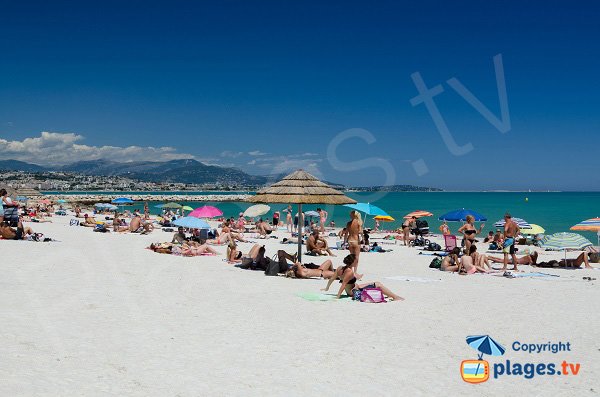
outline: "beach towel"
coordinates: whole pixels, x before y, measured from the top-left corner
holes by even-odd
[[[310,301],[338,301],[338,300],[334,294],[327,294],[315,292],[300,292],[295,294],[297,296],[303,299]],[[349,296],[342,296],[340,300],[350,298]]]
[[[440,282],[443,280],[439,279],[427,278],[423,277],[409,276],[392,276],[390,277],[384,277],[387,279],[399,281],[408,281],[425,283],[434,282]]]

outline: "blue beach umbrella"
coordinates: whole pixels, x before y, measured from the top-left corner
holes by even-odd
[[[385,211],[378,207],[369,203],[358,203],[356,204],[348,204],[344,205],[344,206],[357,210],[357,211],[365,213],[366,215],[375,216],[389,216],[389,214],[385,212]]]
[[[187,216],[185,217],[181,217],[172,222],[174,225],[194,229],[210,229],[210,225],[204,220],[199,218]]]
[[[117,198],[112,200],[111,203],[116,204],[121,204],[119,205],[128,204],[133,204],[134,202],[133,200],[129,198],[121,197],[122,198]]]
[[[505,348],[492,339],[489,335],[477,335],[475,336],[467,336],[466,339],[467,344],[480,352],[480,360],[484,353],[485,354],[495,356],[502,356],[505,352]]]
[[[441,215],[438,219],[441,221],[457,222],[466,221],[466,216],[471,215],[476,219],[474,220],[479,222],[483,221],[487,221],[487,217],[473,210],[465,209],[451,211],[445,214]]]

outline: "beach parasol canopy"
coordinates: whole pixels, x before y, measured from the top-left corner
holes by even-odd
[[[585,248],[594,245],[584,237],[580,235],[575,233],[561,232],[546,236],[542,240],[540,246],[545,249],[554,250],[561,250],[574,249],[581,250]]]
[[[222,211],[216,207],[212,206],[205,206],[207,205],[200,207],[195,209],[187,215],[191,217],[204,218],[212,218],[214,217],[223,215]]]
[[[395,220],[394,218],[388,215],[384,216],[380,215],[374,217],[374,220],[386,222],[394,222]]]
[[[529,229],[531,228],[531,224],[530,224],[526,221],[523,219],[515,217],[511,219],[518,225],[520,229]],[[503,228],[507,222],[503,219],[502,219],[498,221],[493,225],[497,228]]]
[[[122,205],[127,204],[133,204],[134,202],[132,199],[124,197],[120,197],[112,200],[111,203],[116,204]]]
[[[118,207],[109,203],[97,203],[93,206],[100,209],[106,209],[112,211],[113,211],[119,208]]]
[[[180,209],[187,211],[194,211],[192,210],[194,209],[189,206],[184,206]]]
[[[345,206],[366,214],[366,215],[375,216],[379,215],[380,216],[390,216],[384,210],[376,206],[369,203],[357,203],[355,204],[349,204],[345,205]]]
[[[522,234],[527,235],[545,234],[545,229],[542,227],[536,224],[530,224],[530,228],[523,228],[520,230]]]
[[[481,353],[480,360],[482,356],[484,354],[495,356],[502,356],[505,352],[505,348],[498,343],[494,340],[488,335],[478,335],[474,336],[467,336],[466,339],[467,344]]]
[[[252,206],[251,206],[244,211],[243,216],[253,218],[261,216],[266,214],[270,211],[271,207],[267,205],[263,204],[257,204]]]
[[[305,211],[305,216],[312,217],[310,218],[314,217],[318,217],[321,215],[318,212],[314,211],[307,211],[306,213]]]
[[[302,204],[330,204],[334,205],[353,204],[357,202],[348,197],[341,192],[320,181],[315,177],[309,173],[303,170],[297,170],[272,185],[257,192],[257,194],[248,198],[247,202],[262,203],[298,204],[299,221],[299,225],[303,225],[302,208]],[[298,238],[298,261],[301,262],[302,246],[302,238]]]
[[[59,199],[58,201],[57,199],[57,203],[66,203],[67,201],[63,199]]]
[[[172,222],[174,225],[194,229],[210,229],[210,225],[204,220],[196,217],[187,216],[185,217],[181,217]]]
[[[570,228],[570,230],[585,231],[593,231],[597,232],[598,240],[598,244],[600,247],[600,218],[593,218],[586,220],[579,223]]]
[[[466,216],[471,215],[476,219],[474,220],[480,222],[483,221],[487,221],[487,217],[473,210],[463,208],[463,209],[451,211],[439,217],[438,220],[442,221],[455,222],[462,222],[466,221]]]
[[[421,210],[416,210],[404,216],[405,219],[409,219],[413,217],[413,216],[417,218],[433,216],[433,213],[427,211]]]
[[[183,206],[177,203],[173,202],[168,202],[170,203],[161,204],[154,207],[160,208],[179,209],[181,209]]]

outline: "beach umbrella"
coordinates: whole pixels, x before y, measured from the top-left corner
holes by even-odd
[[[196,217],[187,216],[185,217],[181,217],[172,222],[174,225],[192,229],[210,229],[210,225],[204,220]]]
[[[253,218],[261,216],[266,214],[271,210],[270,206],[263,204],[257,204],[249,207],[244,211],[243,216]]]
[[[164,204],[158,205],[155,207],[162,208],[177,209],[181,209],[183,206],[177,203],[173,202],[169,202]]]
[[[390,216],[385,211],[378,207],[369,203],[357,203],[355,204],[349,204],[345,205],[345,206],[366,214],[367,215],[374,216],[378,215],[383,216]]]
[[[546,230],[542,227],[538,225],[534,224],[530,224],[530,228],[523,228],[521,229],[521,233],[525,235],[531,235],[544,234]]]
[[[502,356],[505,352],[505,348],[498,343],[488,335],[478,335],[474,336],[467,336],[466,339],[467,344],[480,352],[480,361],[484,354],[495,356]]]
[[[530,229],[531,225],[526,221],[520,218],[514,217],[511,219],[518,225],[520,229]],[[507,222],[503,219],[502,219],[498,221],[493,225],[497,228],[503,228]]]
[[[260,190],[254,195],[247,199],[248,202],[261,203],[298,204],[299,224],[301,230],[304,223],[302,213],[302,204],[324,204],[339,205],[356,203],[356,201],[348,197],[341,192],[320,181],[312,175],[302,170],[297,170],[281,180],[266,188]],[[302,247],[303,241],[299,232],[298,245],[298,261],[301,262]]]
[[[575,233],[561,232],[562,233],[557,233],[544,237],[541,242],[540,247],[549,250],[564,250],[565,256],[565,266],[566,264],[566,253],[567,249],[572,249],[581,250],[585,248],[594,245],[584,237],[580,235]]]
[[[223,215],[223,212],[219,209],[213,206],[204,206],[195,209],[191,212],[188,215],[188,216],[200,218],[212,218],[214,217]]]
[[[305,211],[305,216],[312,217],[310,218],[314,217],[318,217],[321,215],[318,212],[314,211],[307,211],[306,213]]]
[[[111,203],[116,204],[122,205],[129,204],[133,204],[134,202],[132,199],[124,197],[120,197],[112,200]]]
[[[67,201],[63,199],[60,199],[56,202],[59,203],[66,203]]]
[[[583,231],[593,231],[597,232],[598,240],[598,244],[600,247],[600,218],[593,218],[586,220],[579,223],[570,228],[570,230]]]
[[[388,215],[386,216],[379,215],[374,217],[374,220],[386,222],[392,222],[396,220],[392,217]]]
[[[184,206],[180,209],[187,211],[193,211],[193,208],[189,206]]]
[[[463,208],[463,209],[451,211],[439,217],[438,220],[442,221],[455,222],[462,222],[466,221],[466,216],[471,215],[476,219],[474,220],[479,222],[483,221],[487,221],[487,218],[483,215],[473,210]]]
[[[414,211],[404,216],[405,219],[409,219],[413,217],[413,216],[417,218],[433,216],[433,213],[426,211],[420,210],[416,210],[418,211]]]

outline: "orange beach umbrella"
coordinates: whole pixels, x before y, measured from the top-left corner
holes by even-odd
[[[410,213],[403,217],[406,219],[412,218],[413,216],[417,218],[433,216],[433,213],[427,211],[421,210],[417,210]]]

